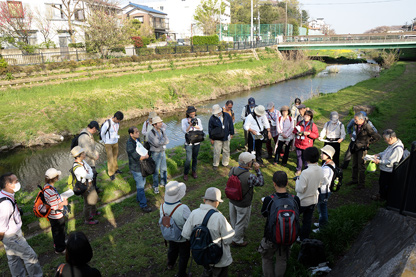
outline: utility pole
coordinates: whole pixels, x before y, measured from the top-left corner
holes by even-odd
[[[220,2],[220,15],[219,19],[220,23],[220,41],[222,41],[222,23],[221,14],[222,10],[221,12],[222,8],[222,0]]]
[[[285,5],[286,3],[285,10],[286,8],[285,17],[285,36],[289,35],[287,33],[287,26],[288,28],[287,24],[288,26],[287,19],[288,15],[287,6],[287,0],[286,0]]]
[[[251,0],[251,19],[250,34],[250,40],[252,43],[253,39],[253,0]]]
[[[257,16],[258,22],[258,27],[257,31],[259,31],[257,33],[259,37],[260,35],[260,11],[259,10],[260,8],[258,4],[258,18]]]

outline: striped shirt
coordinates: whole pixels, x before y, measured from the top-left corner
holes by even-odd
[[[48,188],[44,190],[44,194],[45,200],[51,207],[51,212],[48,217],[48,218],[53,219],[59,219],[63,217],[63,215],[59,208],[59,204],[63,202],[63,201],[60,195],[54,187],[48,184],[47,183],[44,187],[44,188],[48,187]]]

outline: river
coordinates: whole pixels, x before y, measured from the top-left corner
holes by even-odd
[[[227,100],[231,99],[234,103],[234,109],[237,122],[241,121],[240,114],[249,97],[254,97],[257,104],[265,105],[271,101],[275,103],[275,107],[279,109],[284,105],[290,105],[297,96],[303,101],[318,93],[333,93],[364,80],[374,77],[379,69],[378,65],[372,64],[352,64],[348,65],[332,65],[314,76],[309,76],[291,80],[272,85],[228,95],[199,105],[196,98],[197,117],[201,119],[206,133],[208,121],[211,115],[210,110],[214,104],[224,105]],[[49,167],[54,167],[63,172],[63,177],[67,176],[73,160],[69,153],[70,140],[59,144],[46,147],[39,147],[15,150],[7,153],[1,153],[0,162],[0,173],[14,172],[20,180],[23,189],[30,191],[35,190],[38,184],[42,184],[45,172]],[[162,115],[161,116],[167,126],[167,134],[170,140],[168,148],[184,144],[184,135],[181,130],[181,119],[185,117],[185,111]],[[121,123],[119,147],[119,159],[128,159],[124,148],[128,137],[127,128],[137,125],[140,131],[145,118],[139,118],[135,120]],[[100,156],[98,163],[102,163],[106,161],[105,149],[102,145],[98,145]],[[330,73],[330,71],[338,71],[338,73]],[[91,119],[86,119],[87,124]]]

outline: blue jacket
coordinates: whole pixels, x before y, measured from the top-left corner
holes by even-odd
[[[225,133],[226,134],[222,140],[220,141],[224,141],[228,140],[228,135],[234,135],[234,127],[232,119],[232,117],[227,113],[222,112]],[[214,115],[213,114],[209,120],[208,127],[209,136],[211,140],[211,132],[214,128],[219,126],[222,127],[222,125],[220,119]]]

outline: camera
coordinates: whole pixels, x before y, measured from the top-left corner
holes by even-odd
[[[195,117],[191,119],[191,125],[194,126],[198,125],[198,119]]]
[[[298,132],[297,135],[299,136],[303,136],[305,134],[302,132]]]

